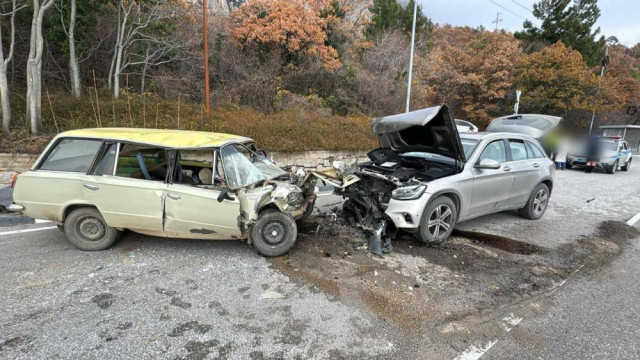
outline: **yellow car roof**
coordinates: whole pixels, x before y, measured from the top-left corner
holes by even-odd
[[[220,147],[229,143],[241,143],[252,142],[253,140],[249,138],[230,134],[196,131],[155,129],[127,128],[93,128],[91,129],[83,129],[73,130],[61,133],[58,137],[72,137],[93,138],[109,140],[116,140],[175,148],[197,148]]]

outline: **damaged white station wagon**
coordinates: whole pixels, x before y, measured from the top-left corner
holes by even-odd
[[[294,184],[287,173],[263,156],[264,152],[256,149],[251,139],[234,135],[192,131],[104,128],[71,131],[60,134],[53,140],[30,170],[19,175],[14,188],[14,203],[6,208],[31,217],[58,222],[70,242],[82,250],[103,250],[114,244],[124,229],[155,236],[198,239],[248,239],[260,253],[266,256],[279,256],[290,250],[297,238],[296,220],[311,214],[315,198],[315,177],[308,177],[304,184]]]
[[[347,198],[342,209],[348,221],[371,233],[368,250],[378,254],[390,249],[391,240],[399,229],[411,232],[425,243],[433,245],[442,243],[449,237],[456,223],[499,211],[517,209],[522,216],[529,219],[539,219],[546,211],[555,176],[555,164],[546,157],[539,143],[531,136],[514,133],[471,133],[459,134],[449,108],[445,105],[402,114],[372,119],[372,130],[380,139],[381,147],[368,153],[370,162],[355,165],[347,169],[331,169],[314,173],[323,180],[335,186],[335,192]]]

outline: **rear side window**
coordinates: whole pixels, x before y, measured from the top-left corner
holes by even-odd
[[[514,161],[527,160],[528,158],[527,150],[524,141],[520,140],[515,140],[511,139],[510,138],[509,143],[511,149],[512,159]]]
[[[531,154],[533,158],[544,158],[546,157],[543,152],[539,149],[539,147],[534,144],[530,142],[527,142],[529,150],[530,150],[530,156]]]
[[[120,144],[119,154],[116,165],[115,176],[140,179],[155,181],[164,181],[167,175],[168,167],[165,149],[129,144]]]
[[[92,164],[93,160],[101,145],[102,141],[98,140],[74,139],[63,139],[58,142],[39,167],[40,170],[86,173]]]

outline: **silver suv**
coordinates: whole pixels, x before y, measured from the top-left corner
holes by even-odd
[[[381,148],[371,151],[368,155],[371,161],[342,172],[337,175],[328,172],[316,174],[323,180],[337,186],[337,193],[347,198],[343,207],[349,221],[371,232],[370,251],[379,253],[381,240],[389,244],[397,229],[409,231],[426,244],[440,244],[449,237],[456,223],[491,213],[515,209],[525,218],[537,220],[545,213],[553,186],[555,171],[554,163],[546,157],[539,143],[532,136],[515,133],[467,133],[459,135],[449,108],[444,105],[372,120],[372,131],[380,137]]]

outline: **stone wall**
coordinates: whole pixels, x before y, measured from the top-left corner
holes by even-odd
[[[358,162],[366,161],[366,151],[310,151],[306,152],[292,153],[273,152],[268,156],[280,166],[290,166],[303,167],[307,169],[315,169],[330,166],[333,161],[342,161],[348,165]],[[6,185],[10,183],[12,174],[16,171],[23,172],[27,170],[34,164],[37,159],[38,155],[20,154],[6,154],[0,153],[0,186]]]

